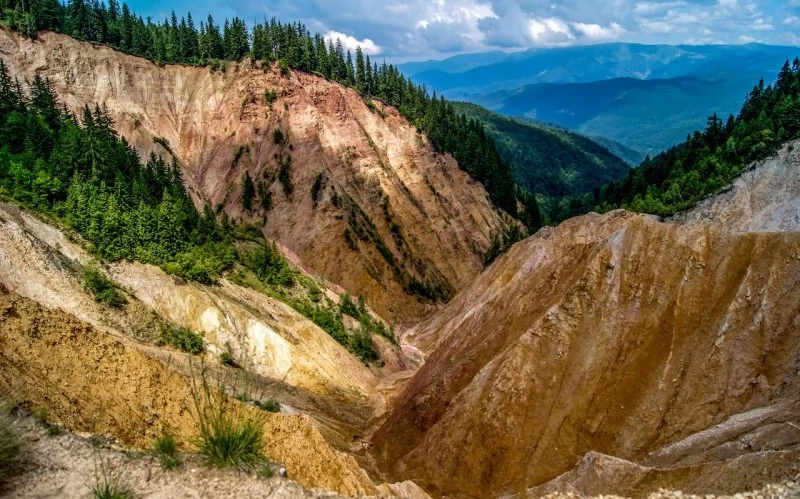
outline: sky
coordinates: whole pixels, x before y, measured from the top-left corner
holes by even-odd
[[[350,48],[360,45],[365,52],[395,62],[441,58],[462,53],[592,44],[618,41],[654,44],[737,44],[755,42],[784,45],[800,45],[800,0],[404,0],[242,0],[234,3],[215,0],[126,0],[130,8],[142,16],[163,19],[173,8],[179,17],[190,10],[196,22],[211,13],[219,24],[226,17],[240,16],[251,26],[253,21],[275,16],[284,21],[302,21],[313,32],[340,39]]]

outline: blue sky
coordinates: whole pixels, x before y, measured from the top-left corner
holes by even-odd
[[[505,50],[600,43],[616,41],[645,43],[694,44],[758,42],[787,45],[800,45],[800,0],[421,0],[337,0],[247,0],[231,3],[214,0],[129,0],[128,5],[140,15],[162,18],[174,9],[179,17],[190,10],[196,22],[210,13],[219,21],[226,17],[239,16],[250,24],[256,19],[275,16],[285,21],[302,21],[313,31],[341,38],[349,46],[362,45],[366,52],[396,61],[438,58],[459,53],[501,49]]]

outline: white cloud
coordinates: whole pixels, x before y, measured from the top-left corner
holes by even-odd
[[[773,29],[773,25],[761,18],[758,18],[752,26],[752,29],[759,31],[766,31],[771,30]]]
[[[437,0],[429,2],[424,2],[412,11],[415,18],[413,25],[415,29],[408,33],[412,39],[417,36],[419,41],[439,51],[454,51],[475,49],[484,47],[485,34],[479,27],[480,22],[497,18],[490,3],[484,3],[479,0]]]
[[[555,42],[574,39],[575,37],[566,23],[560,19],[556,18],[549,18],[545,19],[530,19],[528,27],[530,37],[535,41],[540,42]]]
[[[639,24],[641,29],[646,33],[655,34],[668,34],[673,31],[674,27],[671,23],[664,21],[652,21],[642,20]]]
[[[582,34],[589,40],[606,40],[618,38],[622,34],[626,33],[625,29],[617,23],[613,22],[608,27],[604,27],[598,24],[577,23],[573,23],[572,26],[575,30]]]
[[[340,40],[345,49],[349,49],[354,52],[359,45],[365,55],[378,55],[382,52],[382,48],[373,42],[371,39],[367,38],[361,41],[354,37],[335,31],[329,31],[324,36],[326,41],[336,42],[336,40]]]
[[[784,19],[783,24],[790,25],[800,25],[800,17],[796,16],[791,16]]]
[[[755,39],[752,37],[744,35],[740,35],[738,39],[740,43],[750,43],[755,42]]]
[[[669,1],[667,2],[640,2],[635,4],[633,11],[634,13],[642,15],[650,15],[664,12],[668,10],[689,5],[684,1]]]

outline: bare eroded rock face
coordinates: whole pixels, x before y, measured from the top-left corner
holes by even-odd
[[[426,138],[393,109],[377,102],[366,103],[354,90],[299,71],[283,77],[277,69],[259,69],[247,63],[232,64],[225,74],[214,74],[207,68],[172,66],[161,67],[146,60],[51,33],[43,33],[38,41],[27,41],[0,29],[0,55],[12,73],[30,79],[36,73],[51,80],[62,103],[75,113],[96,103],[107,108],[119,132],[144,155],[153,151],[168,158],[173,154],[184,168],[185,180],[196,201],[221,205],[234,219],[264,227],[264,233],[298,256],[311,270],[357,294],[363,294],[372,308],[387,320],[414,320],[437,308],[432,302],[405,291],[414,280],[450,295],[465,287],[482,269],[491,234],[507,224],[490,203],[484,188],[459,169],[453,158],[434,153]],[[245,172],[272,197],[272,209],[264,209],[258,196],[253,211],[244,211],[241,198],[242,178]],[[288,165],[292,191],[279,180],[280,165]],[[315,200],[311,189],[319,175],[320,183]],[[266,92],[275,92],[276,100],[270,104]]]
[[[728,460],[756,451],[780,450],[800,444],[800,233],[733,233],[716,226],[662,224],[657,218],[618,211],[572,219],[555,229],[544,230],[511,249],[439,314],[413,328],[405,338],[431,354],[396,402],[393,413],[373,437],[377,459],[391,476],[411,477],[431,493],[483,497],[507,493],[517,495],[567,472],[590,450],[656,468]],[[667,481],[703,493],[743,484],[718,477],[714,482]],[[791,473],[797,460],[784,460],[772,468],[774,474]],[[587,493],[614,493],[612,486]],[[625,481],[622,473],[606,485]]]

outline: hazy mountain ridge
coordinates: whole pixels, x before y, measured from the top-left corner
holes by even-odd
[[[648,45],[613,43],[587,46],[540,49],[509,53],[502,58],[495,53],[459,56],[455,58],[399,66],[417,81],[449,98],[476,103],[503,114],[526,117],[563,126],[587,135],[609,138],[643,154],[655,154],[683,140],[687,134],[701,127],[706,117],[715,112],[725,116],[738,110],[747,92],[761,77],[768,83],[774,81],[781,64],[800,55],[799,47],[760,45]]]
[[[399,65],[400,69],[420,83],[456,98],[468,93],[484,94],[493,91],[515,88],[534,83],[570,83],[587,82],[626,77],[640,79],[667,79],[719,70],[754,70],[774,73],[784,60],[793,58],[797,53],[797,47],[774,46],[757,44],[737,45],[648,45],[621,43],[539,49],[510,53],[496,61],[497,53],[457,56],[451,59]],[[478,67],[468,69],[477,63]],[[456,89],[460,94],[452,94]]]
[[[641,80],[632,78],[620,78],[583,83],[559,83],[530,85],[515,90],[474,97],[476,102],[500,113],[513,116],[517,115],[554,123],[590,136],[603,136],[643,153],[653,155],[685,139],[687,134],[704,127],[706,118],[714,113],[724,117],[737,112],[752,86],[764,75],[757,72],[742,72],[725,76],[719,72],[668,79]]]

